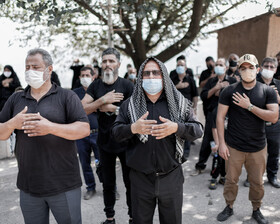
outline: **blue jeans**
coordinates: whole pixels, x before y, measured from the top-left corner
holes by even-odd
[[[24,219],[25,224],[49,224],[49,211],[51,210],[54,217],[58,224],[82,224],[81,213],[81,187],[62,193],[53,196],[43,197],[35,197],[27,193],[20,191],[20,205]]]
[[[76,141],[80,161],[82,168],[85,181],[87,188],[88,191],[93,190],[95,190],[96,184],[93,172],[91,165],[91,153],[93,150],[95,158],[99,160],[99,151],[98,147],[96,143],[98,133],[92,133],[94,134],[90,134],[90,136],[84,138]]]

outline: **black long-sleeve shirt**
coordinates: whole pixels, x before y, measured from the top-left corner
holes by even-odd
[[[131,132],[131,123],[128,117],[128,112],[129,98],[120,106],[120,112],[115,121],[112,129],[112,133],[116,140],[121,142],[126,141],[128,145],[127,150],[127,165],[131,168],[146,174],[155,173],[167,173],[179,165],[178,161],[175,159],[176,143],[175,133],[162,139],[158,140],[149,134],[147,143],[142,143],[137,136]],[[193,113],[190,113],[186,123],[178,123],[178,130],[176,134],[178,136],[189,141],[192,141],[202,136],[203,133],[201,124],[194,118]],[[147,109],[149,113],[147,120],[157,120],[157,124],[162,123],[159,119],[159,116],[170,119],[167,100],[164,93],[163,93],[157,101],[153,104],[146,96]]]

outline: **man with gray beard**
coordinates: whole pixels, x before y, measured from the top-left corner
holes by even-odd
[[[87,114],[98,112],[98,122],[99,126],[97,143],[100,151],[100,160],[102,168],[103,188],[103,192],[105,208],[104,209],[107,219],[103,224],[115,224],[114,214],[115,215],[114,207],[116,198],[115,197],[116,175],[115,168],[116,162],[116,158],[119,157],[122,167],[123,179],[126,189],[126,193],[129,219],[129,223],[132,223],[130,192],[129,169],[126,165],[125,150],[126,152],[127,145],[121,144],[114,141],[110,134],[111,128],[119,112],[119,108],[123,101],[131,96],[133,89],[133,84],[128,80],[118,77],[118,70],[120,66],[120,54],[115,48],[108,48],[102,52],[102,78],[95,81],[88,87],[87,92],[82,101],[83,106]]]

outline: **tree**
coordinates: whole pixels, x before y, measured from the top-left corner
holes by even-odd
[[[152,54],[160,60],[164,62],[171,58],[185,49],[191,46],[195,39],[202,35],[206,35],[210,25],[224,22],[226,15],[229,11],[246,2],[258,2],[254,0],[172,0],[113,0],[112,13],[114,33],[112,37],[116,48],[128,56],[132,58],[135,66],[139,67],[141,63],[145,60],[147,56]],[[39,41],[52,42],[56,36],[61,36],[68,42],[68,46],[85,54],[89,54],[103,49],[107,47],[108,25],[107,0],[14,0],[10,1],[0,0],[3,16],[8,17],[23,24],[20,28],[24,35],[19,39],[27,41],[36,36]],[[271,5],[268,0],[267,3],[271,11]]]

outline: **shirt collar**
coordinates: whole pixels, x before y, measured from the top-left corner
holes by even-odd
[[[31,87],[28,85],[24,90],[23,98],[24,97],[30,99],[34,99],[31,95]],[[50,89],[44,96],[45,97],[57,92],[58,87],[57,84],[53,83],[52,84],[52,85]]]

